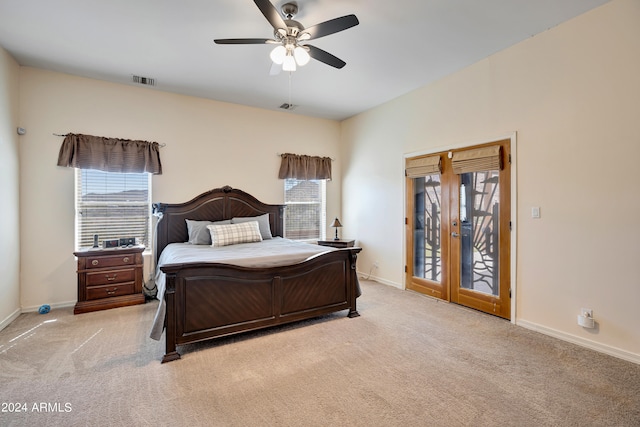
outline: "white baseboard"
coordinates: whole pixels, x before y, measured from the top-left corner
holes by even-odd
[[[360,279],[365,280],[369,280],[373,281],[394,287],[401,289],[404,287],[400,284],[375,276],[358,271],[357,270],[357,274]]]
[[[628,361],[638,364],[640,364],[640,354],[633,353],[614,347],[596,342],[563,332],[524,320],[516,320],[516,325],[565,341],[606,354]]]
[[[14,321],[21,313],[21,309],[16,309],[13,313],[6,318],[0,322],[0,331],[7,327],[10,323]]]
[[[76,301],[67,301],[69,302],[65,302],[49,304],[51,309],[74,307],[76,303]],[[34,312],[38,312],[41,306],[31,306],[29,307],[23,307],[21,311],[23,313]]]

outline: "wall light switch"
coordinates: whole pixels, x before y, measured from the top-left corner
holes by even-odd
[[[532,207],[531,210],[531,217],[535,219],[539,219],[541,217],[540,212],[540,207]]]

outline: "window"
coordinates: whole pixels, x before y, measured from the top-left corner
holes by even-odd
[[[143,245],[147,248],[151,248],[151,216],[150,173],[117,173],[86,169],[76,169],[76,249],[92,247],[94,235],[98,235],[99,242],[109,239],[113,239],[135,237],[138,244]]]
[[[284,236],[289,239],[300,240],[324,239],[326,236],[326,180],[310,180],[284,179],[285,193],[285,201],[286,207]]]

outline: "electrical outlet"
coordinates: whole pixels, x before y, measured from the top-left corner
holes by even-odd
[[[577,321],[578,325],[584,328],[591,329],[596,326],[595,321],[593,317],[593,309],[581,308],[581,314],[577,316]]]
[[[379,263],[380,262],[376,261],[373,263],[373,267],[377,269],[379,268]]]

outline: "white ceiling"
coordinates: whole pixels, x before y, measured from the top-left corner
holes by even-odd
[[[299,12],[295,19],[307,27],[347,14],[355,14],[361,23],[356,27],[310,42],[345,61],[344,69],[336,69],[314,60],[294,72],[270,76],[270,45],[215,45],[213,38],[272,38],[274,31],[252,0],[0,0],[0,44],[22,65],[132,85],[132,75],[156,78],[156,89],[273,110],[289,100],[297,106],[291,113],[341,120],[376,106],[433,81],[607,2],[601,0],[298,0]],[[272,0],[278,10],[287,0]]]

